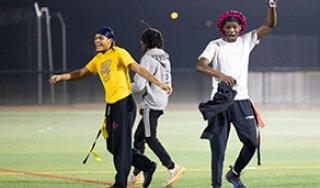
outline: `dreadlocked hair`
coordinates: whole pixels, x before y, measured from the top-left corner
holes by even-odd
[[[146,22],[142,20],[141,22],[148,28],[144,30],[140,38],[140,40],[146,47],[146,48],[150,49],[154,48],[158,48],[162,49],[163,47],[164,40],[162,35],[160,31],[156,29],[150,27]]]

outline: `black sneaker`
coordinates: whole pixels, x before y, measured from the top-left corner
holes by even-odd
[[[152,162],[151,167],[148,171],[146,171],[142,174],[144,174],[144,179],[143,188],[148,188],[148,187],[150,184],[152,180],[152,177],[156,169],[157,165],[155,162]]]
[[[225,177],[226,177],[227,181],[231,183],[232,184],[234,188],[246,188],[246,186],[242,183],[240,178],[240,174],[237,174],[233,172],[233,170],[232,166],[230,166],[230,170],[227,173]]]

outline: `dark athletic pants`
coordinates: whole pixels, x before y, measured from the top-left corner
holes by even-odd
[[[157,133],[158,121],[159,117],[163,114],[163,110],[155,110],[147,108],[141,110],[142,116],[142,117],[139,123],[135,132],[134,139],[134,148],[141,152],[142,153],[144,153],[145,149],[145,143],[147,143],[149,147],[156,155],[160,160],[163,166],[164,166],[169,169],[173,169],[174,168],[174,164],[170,156],[163,146],[162,145],[157,137]],[[135,169],[134,173],[136,176],[139,172],[139,168]]]
[[[131,95],[113,104],[107,104],[106,109],[107,125],[106,125],[109,136],[107,139],[107,150],[113,154],[113,160],[116,171],[115,181],[114,188],[127,188],[127,178],[130,171],[130,167],[131,165],[144,171],[146,171],[150,168],[152,163],[148,158],[137,151],[132,149],[131,146],[132,142],[131,138],[132,134],[132,128],[135,120],[136,114],[136,107],[135,102]]]
[[[230,124],[231,122],[234,126],[238,136],[243,145],[234,165],[234,169],[237,173],[241,173],[241,172],[250,161],[254,155],[257,144],[256,125],[252,108],[251,104],[249,100],[242,100],[236,101],[229,107],[227,114],[227,120],[224,125],[220,134],[215,134],[210,141],[210,145],[212,154],[211,168],[212,172],[212,188],[220,188],[222,184],[221,182],[223,169],[223,165],[228,138],[230,130]]]

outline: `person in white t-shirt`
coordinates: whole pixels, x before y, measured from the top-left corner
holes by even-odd
[[[247,21],[245,16],[241,12],[233,10],[228,11],[221,15],[218,20],[218,28],[224,37],[209,42],[209,43],[199,57],[196,68],[202,74],[212,77],[212,88],[211,99],[217,91],[217,83],[224,82],[237,92],[234,101],[227,111],[227,126],[224,126],[219,134],[215,134],[210,140],[210,144],[212,155],[212,188],[219,188],[223,185],[221,179],[222,175],[224,158],[231,123],[233,124],[239,138],[243,145],[237,159],[226,175],[227,181],[233,184],[234,188],[244,188],[245,186],[240,179],[240,175],[243,170],[251,160],[255,152],[257,144],[257,140],[256,125],[253,111],[248,92],[248,75],[249,57],[252,50],[259,42],[261,38],[265,36],[275,27],[277,22],[276,5],[276,0],[268,0],[268,6],[267,15],[264,23],[259,27],[246,33],[242,34],[245,29]]]

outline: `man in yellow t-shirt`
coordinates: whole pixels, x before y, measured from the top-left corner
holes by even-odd
[[[114,45],[114,31],[109,27],[103,27],[97,31],[94,38],[94,42],[97,53],[87,65],[80,69],[68,73],[52,75],[49,80],[50,85],[63,80],[77,80],[92,74],[99,76],[105,90],[105,96],[106,106],[105,115],[107,119],[106,125],[109,137],[107,139],[107,149],[113,155],[114,165],[117,172],[115,178],[115,183],[110,187],[119,188],[127,188],[127,179],[131,165],[144,171],[145,181],[143,185],[144,188],[149,186],[156,168],[156,163],[150,160],[146,156],[131,148],[132,142],[132,129],[136,115],[136,105],[131,93],[129,69],[133,71],[149,81],[155,84],[168,93],[172,91],[171,86],[161,82],[157,79],[148,71],[137,63],[125,49],[118,47]]]

